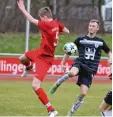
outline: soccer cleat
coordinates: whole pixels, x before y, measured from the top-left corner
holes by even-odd
[[[73,116],[74,112],[70,111],[68,112],[66,117],[68,117]]]
[[[56,117],[58,114],[58,112],[54,110],[52,111],[51,111],[48,113],[49,117]]]
[[[34,68],[27,70],[25,69],[21,76],[22,77],[26,77],[27,76],[29,72],[34,70]]]
[[[55,92],[60,85],[57,85],[56,83],[51,87],[50,92],[50,94],[56,93]]]
[[[29,70],[24,70],[24,71],[21,76],[22,77],[26,77],[28,74]]]

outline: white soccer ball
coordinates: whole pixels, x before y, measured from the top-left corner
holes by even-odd
[[[66,43],[63,48],[64,52],[68,54],[72,54],[76,53],[77,49],[77,46],[72,42],[68,43]]]

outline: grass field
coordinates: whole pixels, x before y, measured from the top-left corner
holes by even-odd
[[[13,34],[15,33],[7,33],[9,34],[5,33],[7,34],[0,34],[0,54],[1,52],[4,53],[2,52],[9,53],[24,53],[25,49],[25,34],[23,33]],[[58,46],[56,49],[56,50],[55,54],[63,55],[63,47],[66,42],[72,42],[76,39],[77,35],[73,35],[69,34],[71,35],[64,35],[60,36],[60,38]],[[41,37],[40,34],[30,34],[29,46],[30,50],[35,48],[39,47],[41,39],[40,41],[40,38]],[[100,37],[105,40],[105,41],[111,49],[112,47],[112,38],[110,34],[108,35],[99,35],[99,37]],[[102,53],[103,56],[105,56],[105,53]]]
[[[34,93],[31,88],[31,82],[13,81],[0,81],[0,116],[46,116],[47,114],[47,112],[45,108],[39,101]],[[56,93],[57,94],[51,95],[49,94],[49,90],[51,86],[54,83],[50,82],[47,82],[43,84],[44,89],[48,92],[48,95],[52,104],[54,105],[55,109],[59,111],[59,116],[65,116],[73,103],[77,97],[79,93],[79,88],[74,84],[76,83],[67,83],[69,82],[64,83]],[[85,102],[80,109],[76,112],[76,116],[100,116],[98,108],[104,96],[111,88],[111,84],[93,84],[88,94]]]

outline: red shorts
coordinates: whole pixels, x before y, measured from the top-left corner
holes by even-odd
[[[42,82],[43,81],[46,74],[49,69],[52,65],[53,61],[53,57],[51,57],[43,56],[39,55],[39,50],[32,50],[27,52],[26,51],[25,55],[27,58],[36,63],[36,71],[35,69],[36,73],[36,76],[35,74],[36,78],[37,78]]]
[[[25,53],[25,56],[31,61],[35,62],[36,58],[37,60],[38,50],[36,49],[34,50],[32,50]]]

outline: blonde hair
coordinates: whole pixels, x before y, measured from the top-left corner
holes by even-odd
[[[52,14],[51,9],[48,7],[42,7],[38,12],[39,16],[44,17],[42,16],[47,16],[48,18],[52,18],[53,17]]]
[[[96,19],[92,19],[91,21],[90,19],[90,23],[96,22],[100,27],[100,21]]]

